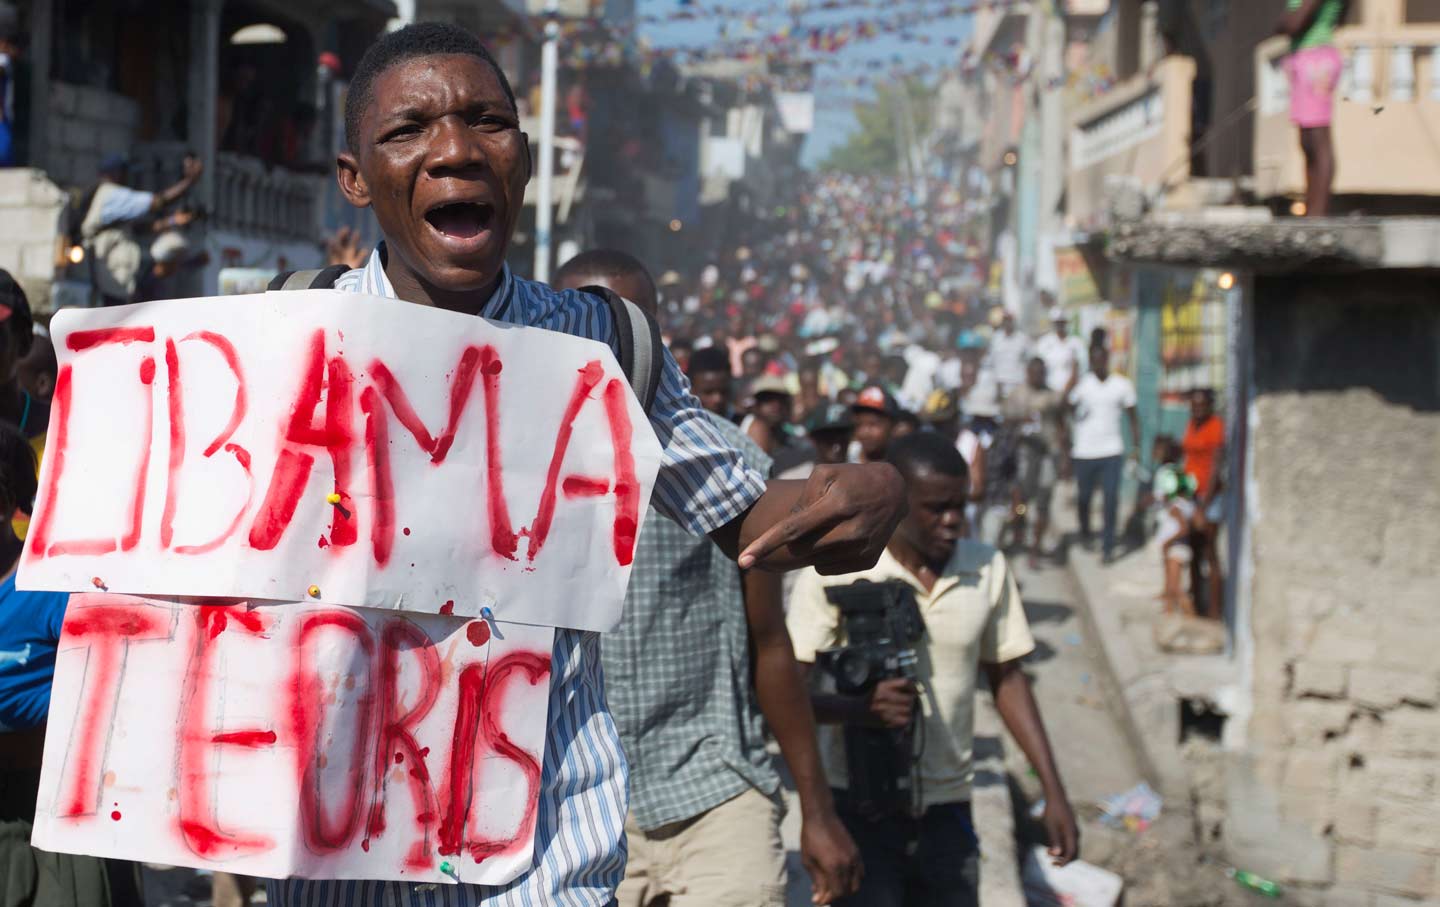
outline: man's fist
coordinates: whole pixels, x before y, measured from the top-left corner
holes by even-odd
[[[906,510],[905,486],[897,470],[886,462],[858,465],[819,465],[812,472],[790,515],[773,525],[741,552],[737,562],[742,568],[767,567],[767,559],[784,549],[779,569],[787,569],[790,563],[812,564],[821,574],[844,574],[873,567]]]
[[[914,682],[903,678],[891,678],[879,682],[867,699],[866,708],[870,721],[878,726],[891,729],[900,729],[908,726],[914,713],[918,692]]]

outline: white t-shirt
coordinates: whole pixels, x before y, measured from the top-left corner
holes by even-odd
[[[1111,372],[1103,382],[1092,372],[1087,372],[1069,394],[1068,401],[1075,406],[1072,427],[1072,457],[1076,459],[1093,459],[1123,455],[1124,451],[1121,423],[1125,410],[1135,406],[1137,401],[1135,388],[1128,378]]]
[[[1072,336],[1060,337],[1052,331],[1039,339],[1036,344],[1036,354],[1045,361],[1047,372],[1047,385],[1053,390],[1063,392],[1071,377],[1073,368],[1077,365],[1082,369],[1088,368],[1088,358],[1084,344],[1080,338]]]
[[[1025,378],[1026,364],[1030,356],[1031,342],[1027,336],[1018,331],[1008,335],[1002,330],[997,330],[990,339],[988,354],[990,368],[997,382],[1007,389],[1022,384]]]

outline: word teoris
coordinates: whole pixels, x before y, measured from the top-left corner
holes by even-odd
[[[268,877],[386,878],[502,884],[530,865],[546,723],[552,630],[506,623],[502,638],[487,621],[310,604],[204,605],[95,593],[73,596],[66,616],[56,672],[33,842],[40,848],[226,869]]]
[[[57,315],[53,329],[60,360],[49,443],[23,563],[23,588],[87,590],[100,578],[109,591],[294,600],[318,590],[323,601],[408,610],[476,615],[488,605],[500,619],[585,629],[609,629],[617,620],[636,538],[659,461],[659,446],[608,347],[592,341],[385,300],[317,291],[189,301]]]

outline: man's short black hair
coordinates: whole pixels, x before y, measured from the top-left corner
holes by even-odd
[[[347,145],[352,153],[357,153],[361,117],[373,101],[373,84],[378,77],[391,67],[411,59],[441,55],[470,55],[482,60],[494,70],[512,109],[516,109],[515,95],[508,79],[498,63],[478,38],[461,27],[452,24],[435,22],[419,22],[384,35],[369,47],[357,65],[349,84],[345,105],[345,124]]]
[[[718,347],[713,346],[695,350],[691,357],[689,365],[689,373],[692,377],[697,374],[722,372],[727,375],[732,375],[730,360],[728,354]]]
[[[9,272],[0,268],[0,306],[8,308],[10,313],[3,323],[5,328],[11,332],[16,342],[16,359],[22,358],[29,353],[34,341],[34,326],[32,312],[26,295],[23,289]]]
[[[641,306],[650,309],[653,316],[658,293],[654,280],[646,267],[640,261],[630,254],[615,249],[594,249],[581,252],[564,263],[557,271],[555,283],[563,283],[566,278],[590,276],[623,279],[640,279],[648,288],[648,299],[630,300]]]
[[[13,426],[7,423],[0,423],[0,505],[8,515],[18,508],[27,514],[31,513],[37,489],[35,453],[27,439]]]
[[[969,476],[968,465],[954,444],[938,432],[918,431],[891,441],[887,446],[886,460],[897,469],[908,484],[921,472],[928,471],[967,480]]]

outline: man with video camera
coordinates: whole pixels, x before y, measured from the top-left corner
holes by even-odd
[[[1037,706],[1019,661],[1034,648],[1015,581],[1003,554],[991,546],[965,538],[969,472],[957,449],[940,435],[924,431],[893,442],[885,457],[905,479],[909,510],[873,569],[841,576],[822,576],[811,568],[802,572],[790,597],[787,621],[798,661],[821,669],[811,671],[823,762],[843,821],[860,849],[866,872],[859,892],[835,904],[871,907],[956,907],[978,904],[979,853],[970,811],[976,677],[983,666],[1001,716],[1039,776],[1045,796],[1043,819],[1055,863],[1066,864],[1078,854],[1078,831]]]

